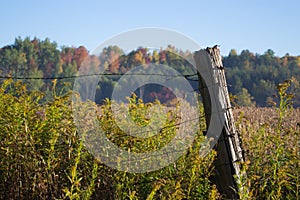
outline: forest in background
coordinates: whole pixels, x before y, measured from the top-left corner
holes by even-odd
[[[99,56],[90,55],[87,49],[83,46],[77,47],[59,47],[57,43],[50,41],[50,39],[41,40],[37,38],[31,39],[28,37],[24,39],[20,38],[16,38],[14,44],[8,45],[0,48],[0,79],[5,79],[8,77],[21,80],[27,84],[30,90],[41,90],[46,93],[49,99],[53,91],[53,80],[55,80],[57,94],[62,94],[71,89],[75,79],[78,74],[78,70],[83,63],[89,63],[85,73],[91,73],[99,66],[103,67],[105,75],[100,78],[96,93],[96,102],[101,103],[105,98],[110,97],[115,84],[124,73],[139,65],[145,65],[149,63],[161,64],[172,66],[180,73],[184,76],[188,77],[193,88],[197,90],[198,85],[195,81],[198,76],[193,76],[196,72],[188,61],[193,56],[192,52],[184,51],[170,45],[164,49],[152,50],[143,47],[133,50],[126,55],[123,50],[117,46],[109,46],[103,49]],[[244,50],[238,54],[233,48],[227,56],[223,56],[223,63],[225,67],[229,91],[233,96],[237,105],[242,106],[270,106],[276,97],[278,84],[287,80],[292,80],[292,84],[289,92],[295,95],[293,104],[296,108],[300,106],[300,56],[292,56],[288,54],[282,57],[275,56],[275,52],[269,49],[262,55],[256,54],[248,50]],[[172,97],[171,91],[156,85],[148,86],[147,99],[152,102],[153,98],[157,98],[162,102],[168,101],[167,97]]]

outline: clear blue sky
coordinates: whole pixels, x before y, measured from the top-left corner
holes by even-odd
[[[254,0],[250,1],[234,0],[179,1],[149,0],[104,1],[96,0],[51,0],[47,1],[41,0],[3,0],[0,5],[0,46],[12,44],[15,38],[19,36],[23,38],[27,36],[43,39],[47,37],[61,45],[74,46],[84,45],[87,49],[92,50],[107,39],[121,32],[144,27],[155,27],[171,29],[179,32],[192,38],[203,47],[219,44],[223,55],[227,55],[231,49],[235,49],[239,52],[244,49],[248,49],[253,52],[262,54],[268,49],[274,50],[276,55],[282,56],[286,53],[293,55],[300,55],[300,0]]]

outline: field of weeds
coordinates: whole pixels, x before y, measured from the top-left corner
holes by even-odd
[[[244,186],[247,191],[242,198],[247,199],[299,199],[300,181],[300,155],[299,151],[300,141],[300,108],[294,109],[291,108],[284,110],[277,108],[263,108],[245,107],[235,109],[234,113],[236,121],[236,125],[238,129],[243,142],[244,152],[246,160],[243,170],[247,173],[247,180],[242,180]]]
[[[69,96],[55,96],[53,101],[41,103],[44,94],[40,92],[29,92],[23,84],[7,80],[0,85],[0,199],[144,199],[222,199],[216,187],[209,179],[213,175],[216,152],[212,151],[204,158],[199,155],[203,133],[199,129],[193,143],[188,152],[171,164],[161,169],[145,173],[133,173],[118,171],[107,166],[93,156],[84,144],[84,140],[95,139],[90,137],[83,138],[78,132],[74,123],[74,117]],[[289,96],[282,93],[279,108],[239,108],[234,110],[236,122],[245,152],[244,153],[246,160],[242,165],[242,169],[247,176],[239,179],[240,199],[299,199],[299,172],[300,110],[291,108],[288,102]],[[134,137],[125,136],[114,121],[110,107],[111,101],[107,100],[98,119],[99,124],[105,132],[106,136],[113,142],[129,152],[134,151],[139,152],[147,150],[152,151],[159,149],[170,140],[175,133],[179,118],[170,112],[164,127],[158,135],[150,139],[141,140]],[[138,124],[147,124],[149,109],[161,103],[147,104],[132,97],[129,102],[131,115]],[[95,112],[97,105],[91,102],[91,104],[86,104],[88,111]],[[85,115],[80,118],[87,124]]]

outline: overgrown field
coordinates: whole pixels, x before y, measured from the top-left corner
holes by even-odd
[[[237,128],[240,132],[245,152],[246,162],[244,165],[244,170],[246,171],[248,179],[243,181],[244,185],[248,189],[248,193],[244,196],[250,199],[299,199],[300,187],[300,109],[288,109],[284,111],[277,108],[263,108],[245,107],[234,110]],[[281,120],[280,113],[283,114]]]
[[[212,151],[204,158],[199,156],[200,143],[203,139],[202,130],[199,130],[193,144],[186,155],[181,157],[174,163],[160,170],[152,172],[136,174],[117,171],[106,166],[95,159],[85,148],[83,139],[78,134],[75,127],[71,107],[70,95],[60,96],[54,96],[53,100],[46,102],[42,100],[44,94],[40,92],[28,92],[24,85],[9,80],[0,85],[0,199],[149,199],[218,199],[222,198],[210,180],[213,172],[213,162],[216,155],[216,151]],[[285,95],[278,108],[240,108],[235,110],[236,122],[242,138],[245,151],[246,162],[242,163],[247,174],[247,178],[240,180],[242,188],[240,193],[241,199],[299,199],[299,165],[300,109],[290,109]],[[114,122],[109,107],[111,102],[107,101],[100,109],[101,113],[98,118],[99,124],[106,132],[107,137],[115,143],[130,151],[142,152],[144,146],[149,152],[162,147],[175,133],[178,117],[170,112],[164,127],[158,135],[151,140],[140,141],[133,137],[125,137]],[[155,103],[144,103],[133,97],[129,102],[132,108],[131,113],[137,122],[143,124],[148,123],[146,113]],[[90,107],[97,106],[90,102]]]

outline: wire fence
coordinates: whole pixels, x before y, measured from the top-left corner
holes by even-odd
[[[83,77],[100,76],[132,76],[136,75],[141,76],[158,76],[174,78],[181,77],[188,79],[189,78],[197,76],[197,78],[193,79],[190,80],[194,81],[198,81],[198,75],[197,73],[184,75],[174,75],[155,73],[150,74],[138,73],[129,74],[119,73],[113,73],[115,74],[107,73],[97,73],[95,74],[90,74],[74,76],[48,77],[20,77],[4,76],[0,76],[0,79],[5,79],[26,80],[49,80],[62,79],[60,80],[66,79],[70,79],[74,78],[74,79]],[[143,133],[144,133],[152,131],[156,132],[160,132],[166,129],[170,129],[178,127],[183,124],[185,124],[191,122],[199,122],[199,120],[201,120],[205,119],[205,115],[204,115],[199,116],[199,117],[180,122],[170,126],[165,126],[156,130],[150,130],[142,132],[137,132],[134,134]],[[202,89],[198,87],[190,91],[185,91],[185,93],[192,93],[197,92]],[[126,134],[121,136],[122,135],[116,136],[119,137],[129,137]]]
[[[11,76],[6,76],[0,75],[1,80],[2,79],[6,79],[25,80],[36,80],[34,79],[41,80],[45,80],[64,79],[74,79],[83,77],[100,76],[131,76],[135,75],[148,76],[153,76],[172,77],[180,77],[189,78],[195,76],[197,76],[197,73],[194,74],[180,75],[163,74],[155,73],[148,74],[142,73],[95,73],[93,74],[86,74],[69,76],[65,76],[49,77],[29,77]],[[199,80],[191,79],[193,81],[197,81]]]
[[[126,74],[122,73],[117,73],[113,74],[107,73],[96,73],[94,74],[86,74],[74,76],[69,76],[47,77],[22,77],[4,76],[0,76],[0,81],[1,79],[26,80],[65,80],[81,78],[86,78],[96,76],[109,76],[113,77],[128,76],[161,76],[167,78],[173,79],[180,78],[184,78],[189,81],[198,81],[198,73],[183,75],[177,75],[154,73],[149,74],[139,73]],[[205,120],[205,114],[201,114],[196,117],[184,120],[185,121],[178,121],[171,125],[166,124],[162,127],[153,130],[143,131],[136,132],[137,135],[151,131],[155,132],[158,134],[164,131],[171,129],[176,129],[189,123],[198,124],[198,126],[201,120]],[[29,146],[24,143],[21,143],[18,148],[21,148],[27,151],[27,148],[31,150],[35,150],[40,153],[48,150],[49,146]],[[63,148],[68,149],[70,144],[68,144],[58,139],[54,147],[58,151]],[[151,184],[156,181],[156,179],[148,180],[138,180],[134,183],[136,186],[148,184]],[[118,135],[114,135],[110,140],[115,139],[117,140],[123,138],[130,137],[135,138],[132,136],[133,132],[129,135],[124,132]],[[169,153],[183,153],[183,150],[173,149],[173,152],[162,152],[155,155],[157,156],[163,156]],[[57,174],[57,179],[62,178],[69,173],[67,168]],[[198,83],[197,86],[190,91],[183,91],[186,93],[193,93],[198,92],[204,88],[199,88]],[[107,188],[97,188],[98,192],[106,192],[111,191],[111,188]],[[0,172],[6,174],[10,172],[8,169],[1,169]],[[62,123],[56,128],[60,129],[68,125]],[[175,174],[171,179],[175,179],[181,176],[180,174]],[[202,131],[199,125],[195,131]],[[77,146],[80,141],[75,141]],[[145,160],[150,159],[146,155]],[[111,187],[111,185],[107,183],[107,187]],[[181,142],[178,138],[176,142]],[[32,189],[29,186],[28,190]],[[190,151],[187,148],[186,151]],[[112,162],[116,162],[113,159]],[[21,185],[19,189],[23,187]],[[20,174],[24,176],[21,172]],[[155,137],[152,138],[155,140]],[[6,191],[2,191],[2,193]]]

